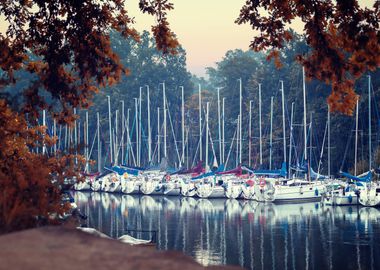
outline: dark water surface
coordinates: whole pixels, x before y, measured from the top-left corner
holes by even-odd
[[[157,232],[157,248],[161,250],[179,250],[195,258],[195,260],[204,265],[236,264],[249,269],[333,269],[380,269],[380,210],[373,208],[347,207],[322,207],[319,203],[291,204],[284,205],[264,204],[251,201],[243,201],[219,199],[212,200],[176,197],[119,195],[102,193],[88,193],[76,192],[72,193],[80,210],[88,216],[87,225],[95,228],[115,238],[125,234],[127,230],[144,230]],[[155,234],[153,232],[130,232],[134,237],[149,239]]]

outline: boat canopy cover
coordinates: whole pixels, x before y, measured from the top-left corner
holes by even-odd
[[[247,171],[256,175],[270,176],[275,177],[286,177],[287,173],[286,164],[286,162],[283,162],[282,165],[281,169],[277,170],[255,170],[246,166],[243,166],[242,168]]]
[[[370,171],[368,171],[367,174],[362,177],[358,177],[345,172],[340,172],[340,176],[341,174],[342,176],[350,179],[355,181],[362,182],[370,182],[372,178],[372,172]]]
[[[184,168],[177,171],[178,172],[174,172],[171,174],[185,174],[198,173],[198,174],[202,173],[203,170],[202,165],[202,161],[199,161],[196,166],[189,169]]]
[[[134,169],[124,168],[118,166],[114,166],[110,168],[106,167],[105,168],[106,170],[114,172],[118,174],[119,175],[124,175],[122,174],[126,173],[137,176],[139,171]]]
[[[242,168],[240,164],[239,166],[234,169],[226,171],[222,171],[216,172],[216,174],[221,175],[232,174],[241,175],[242,173]]]
[[[198,176],[191,178],[192,181],[199,180],[206,177],[213,176],[216,174],[217,174],[223,171],[224,167],[225,166],[221,164],[216,171],[211,171],[207,173],[202,174]]]

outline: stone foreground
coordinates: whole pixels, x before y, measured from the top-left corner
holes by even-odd
[[[102,238],[71,228],[60,227],[45,227],[8,234],[0,236],[0,269],[6,269],[21,270],[28,269],[71,270],[75,269],[92,270],[109,269],[116,270],[121,269],[125,270],[130,269],[179,269],[183,270],[190,269],[240,269],[239,267],[227,266],[211,266],[206,268],[197,263],[194,259],[179,252],[173,251],[158,251],[153,247],[146,247],[133,246],[121,243],[115,240]]]

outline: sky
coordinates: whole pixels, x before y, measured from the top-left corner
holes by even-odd
[[[174,10],[169,11],[168,18],[171,28],[176,34],[180,42],[187,52],[187,61],[188,69],[193,73],[199,76],[205,76],[205,67],[214,66],[215,62],[220,61],[226,52],[230,49],[238,48],[247,50],[253,33],[248,25],[238,25],[234,23],[239,14],[240,9],[246,0],[173,0]],[[149,30],[154,21],[151,16],[144,14],[138,11],[138,0],[130,0],[126,3],[131,7],[130,15],[134,15],[136,23],[135,26],[137,30]]]
[[[168,20],[172,29],[176,34],[180,42],[187,53],[187,66],[190,72],[199,76],[205,76],[205,67],[215,66],[215,63],[221,60],[227,51],[233,49],[239,49],[248,50],[249,44],[255,34],[249,25],[238,25],[234,23],[239,14],[240,9],[246,0],[170,0],[174,5],[174,10],[168,11]],[[135,17],[135,23],[134,27],[139,31],[146,30],[150,30],[152,25],[155,24],[154,18],[147,14],[143,14],[139,11],[138,4],[139,0],[124,0],[130,16]],[[297,32],[302,32],[303,26],[300,21],[296,21],[292,26]],[[373,6],[374,0],[359,0],[360,6]],[[0,17],[0,31],[4,31],[4,24]]]

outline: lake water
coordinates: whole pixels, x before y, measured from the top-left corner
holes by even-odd
[[[292,204],[279,205],[258,203],[253,201],[245,201],[218,199],[211,200],[191,198],[152,196],[137,196],[100,193],[90,193],[74,192],[73,195],[80,210],[88,216],[87,226],[95,228],[114,238],[119,237],[131,229],[130,234],[137,238],[151,239],[156,233],[157,248],[161,250],[177,250],[193,257],[197,261],[205,266],[227,264],[239,265],[249,269],[374,269],[380,269],[380,209],[355,207],[332,207],[322,206],[318,203]]]

